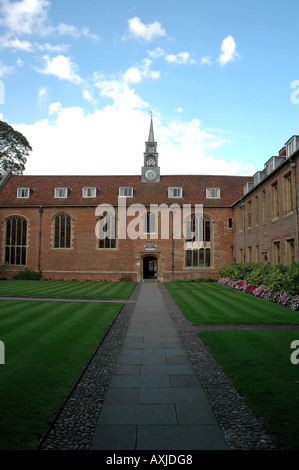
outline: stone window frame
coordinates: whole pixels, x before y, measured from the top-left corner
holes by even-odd
[[[69,212],[65,211],[59,211],[52,215],[52,223],[51,244],[51,248],[54,250],[72,250],[73,248],[74,234],[74,218]],[[56,246],[55,247],[57,238],[56,237],[56,218],[58,217],[60,218],[59,231],[59,236],[58,240],[59,240],[58,244],[61,245],[62,235],[61,231],[62,229],[62,223],[61,219],[63,216],[70,219],[69,240],[69,246]],[[65,237],[65,242],[62,244],[66,245],[67,243],[67,238],[69,237]]]
[[[296,260],[295,247],[295,239],[294,237],[290,237],[285,240],[285,246],[286,260],[285,258],[286,264],[289,264]]]
[[[22,187],[17,189],[17,198],[20,199],[29,199],[30,197],[30,188],[24,187]]]
[[[283,176],[283,200],[284,214],[285,216],[293,213],[294,208],[293,203],[293,185],[292,174],[291,170],[284,175]]]
[[[132,198],[134,195],[134,188],[132,187],[119,187],[119,197],[125,197]]]
[[[8,264],[10,266],[27,266],[28,260],[28,253],[30,237],[30,223],[29,219],[25,216],[20,214],[12,214],[5,217],[3,221],[3,260],[4,264]],[[18,228],[16,225],[15,232],[15,243],[13,243],[12,230],[10,236],[10,242],[11,243],[7,244],[7,223],[15,219],[20,219],[23,223],[26,222],[26,226],[25,245],[24,242],[24,236],[23,227],[21,227],[21,231],[18,237]],[[19,256],[20,262],[18,263],[15,262],[13,263],[10,262],[12,258],[12,253],[11,248],[15,247],[16,251],[14,257],[17,258],[17,249],[19,248],[20,252]],[[9,259],[7,261],[7,248],[10,248]],[[17,243],[19,237],[20,243]],[[25,263],[21,262],[25,259]]]
[[[95,187],[83,187],[82,190],[82,197],[85,198],[95,198],[97,194],[97,188]],[[87,195],[88,191],[92,192],[91,193],[91,195]]]
[[[271,211],[272,221],[278,220],[279,218],[279,185],[278,180],[275,180],[271,185]]]
[[[178,199],[183,198],[183,188],[181,187],[169,187],[168,190],[168,198],[173,199]]]
[[[281,242],[280,240],[276,240],[272,242],[272,253],[273,265],[276,265],[281,263]]]
[[[108,232],[108,236],[103,239],[97,238],[97,240],[96,249],[101,251],[104,250],[115,250],[118,248],[117,239],[117,217],[115,213],[111,212],[106,212],[101,215],[102,216],[97,217],[96,221],[97,225],[101,220],[105,218],[110,225],[111,223],[111,219],[113,219],[114,227],[114,232],[115,238],[110,237],[109,234],[110,227],[107,226]]]
[[[214,235],[213,224],[214,220],[212,216],[206,213],[199,214],[193,213],[186,216],[184,221],[186,238],[185,236],[185,252],[184,267],[187,269],[211,269],[214,264]],[[187,238],[188,236],[188,224],[190,224],[190,216],[191,218],[191,229],[194,234],[193,240]],[[203,225],[202,230],[199,225],[201,216],[203,219]],[[207,221],[209,221],[208,232],[207,229]],[[200,265],[201,258],[203,261],[203,265]],[[191,252],[191,263],[190,260],[190,250]],[[207,266],[207,260],[209,261]],[[198,227],[196,228],[197,223]]]

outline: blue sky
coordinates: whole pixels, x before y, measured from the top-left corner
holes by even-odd
[[[28,159],[25,174],[140,174],[149,127],[149,110],[153,111],[155,136],[158,146],[161,174],[251,174],[263,168],[265,162],[279,150],[292,135],[299,134],[299,78],[298,55],[299,7],[298,0],[227,0],[158,0],[18,0],[0,0],[0,117],[23,133],[34,148]]]

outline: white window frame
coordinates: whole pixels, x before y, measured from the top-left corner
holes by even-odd
[[[220,188],[206,188],[206,198],[209,199],[220,199]]]
[[[68,188],[62,187],[57,187],[59,188],[55,188],[54,195],[55,198],[67,198],[68,196]]]
[[[183,196],[183,188],[181,187],[169,187],[168,190],[168,198],[172,198],[170,199],[177,198],[182,198]]]
[[[82,197],[85,198],[95,198],[97,193],[97,188],[95,187],[83,187],[82,192]]]
[[[17,191],[17,198],[21,199],[22,198],[26,199],[30,197],[30,188],[18,188]]]
[[[119,197],[133,197],[134,189],[133,187],[119,187]]]

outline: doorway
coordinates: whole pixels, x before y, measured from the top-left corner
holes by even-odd
[[[157,257],[151,256],[147,256],[143,258],[143,279],[157,279]]]

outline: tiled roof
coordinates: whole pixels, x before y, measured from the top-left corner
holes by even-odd
[[[206,206],[231,206],[243,193],[243,186],[247,181],[251,181],[253,177],[231,176],[197,175],[177,175],[161,176],[160,183],[141,183],[141,176],[43,176],[11,175],[0,191],[0,206],[95,206],[105,203],[117,206],[118,201],[119,187],[134,187],[134,198],[127,198],[127,204],[139,203],[144,205],[155,204],[202,204]],[[168,187],[183,187],[183,198],[168,199]],[[82,187],[97,187],[97,194],[95,198],[82,198]],[[206,188],[220,188],[220,199],[206,199]],[[69,188],[68,197],[59,199],[53,197],[55,189],[60,187]],[[30,188],[30,198],[26,199],[17,198],[17,188]]]

